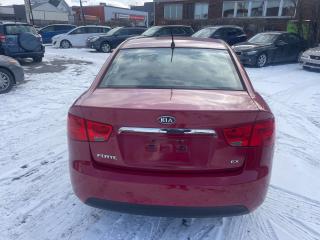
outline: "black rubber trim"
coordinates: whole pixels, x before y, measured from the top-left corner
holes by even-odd
[[[186,207],[166,206],[144,205],[139,204],[135,204],[111,201],[94,198],[88,198],[85,203],[90,206],[97,208],[119,212],[140,215],[152,216],[167,217],[193,218],[215,217],[219,217],[234,216],[241,215],[249,213],[249,210],[245,206],[237,205],[232,206],[212,207]]]

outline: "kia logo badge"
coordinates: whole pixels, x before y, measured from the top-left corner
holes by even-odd
[[[174,124],[176,121],[175,117],[169,116],[161,116],[158,118],[158,122],[161,124]]]

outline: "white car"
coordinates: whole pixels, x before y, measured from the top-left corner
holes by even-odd
[[[106,34],[111,28],[107,26],[100,26],[94,25],[90,26],[88,25],[86,26],[81,26],[73,29],[68,32],[69,33],[61,34],[57,35],[52,38],[52,43],[54,47],[61,48],[82,47],[86,47],[87,40],[89,37]]]

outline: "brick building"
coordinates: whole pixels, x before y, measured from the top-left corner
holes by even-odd
[[[92,6],[83,6],[83,12],[85,19],[85,23],[95,24],[99,24],[108,25],[113,27],[118,26],[148,26],[148,12],[141,11],[124,8],[115,7],[104,4]],[[81,8],[78,6],[73,6],[72,9],[74,12],[75,20],[77,24],[82,24],[83,22],[81,15]]]
[[[301,20],[301,22],[309,19],[308,24],[313,24],[312,27],[319,30],[319,21],[314,20],[320,17],[320,0],[240,0],[236,1],[232,0],[154,0],[155,4],[155,20],[157,25],[172,24],[183,24],[190,25],[196,30],[208,25],[227,24],[233,24],[241,26],[248,32],[253,34],[257,32],[268,30],[285,30],[289,21]]]

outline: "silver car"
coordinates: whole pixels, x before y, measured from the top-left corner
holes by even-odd
[[[0,94],[9,92],[13,86],[14,85],[24,81],[24,73],[23,69],[17,60],[13,59],[13,58],[2,55],[0,55]]]
[[[308,69],[320,69],[320,45],[319,47],[313,48],[310,49],[306,51],[301,55],[300,62],[303,67],[303,68]]]

